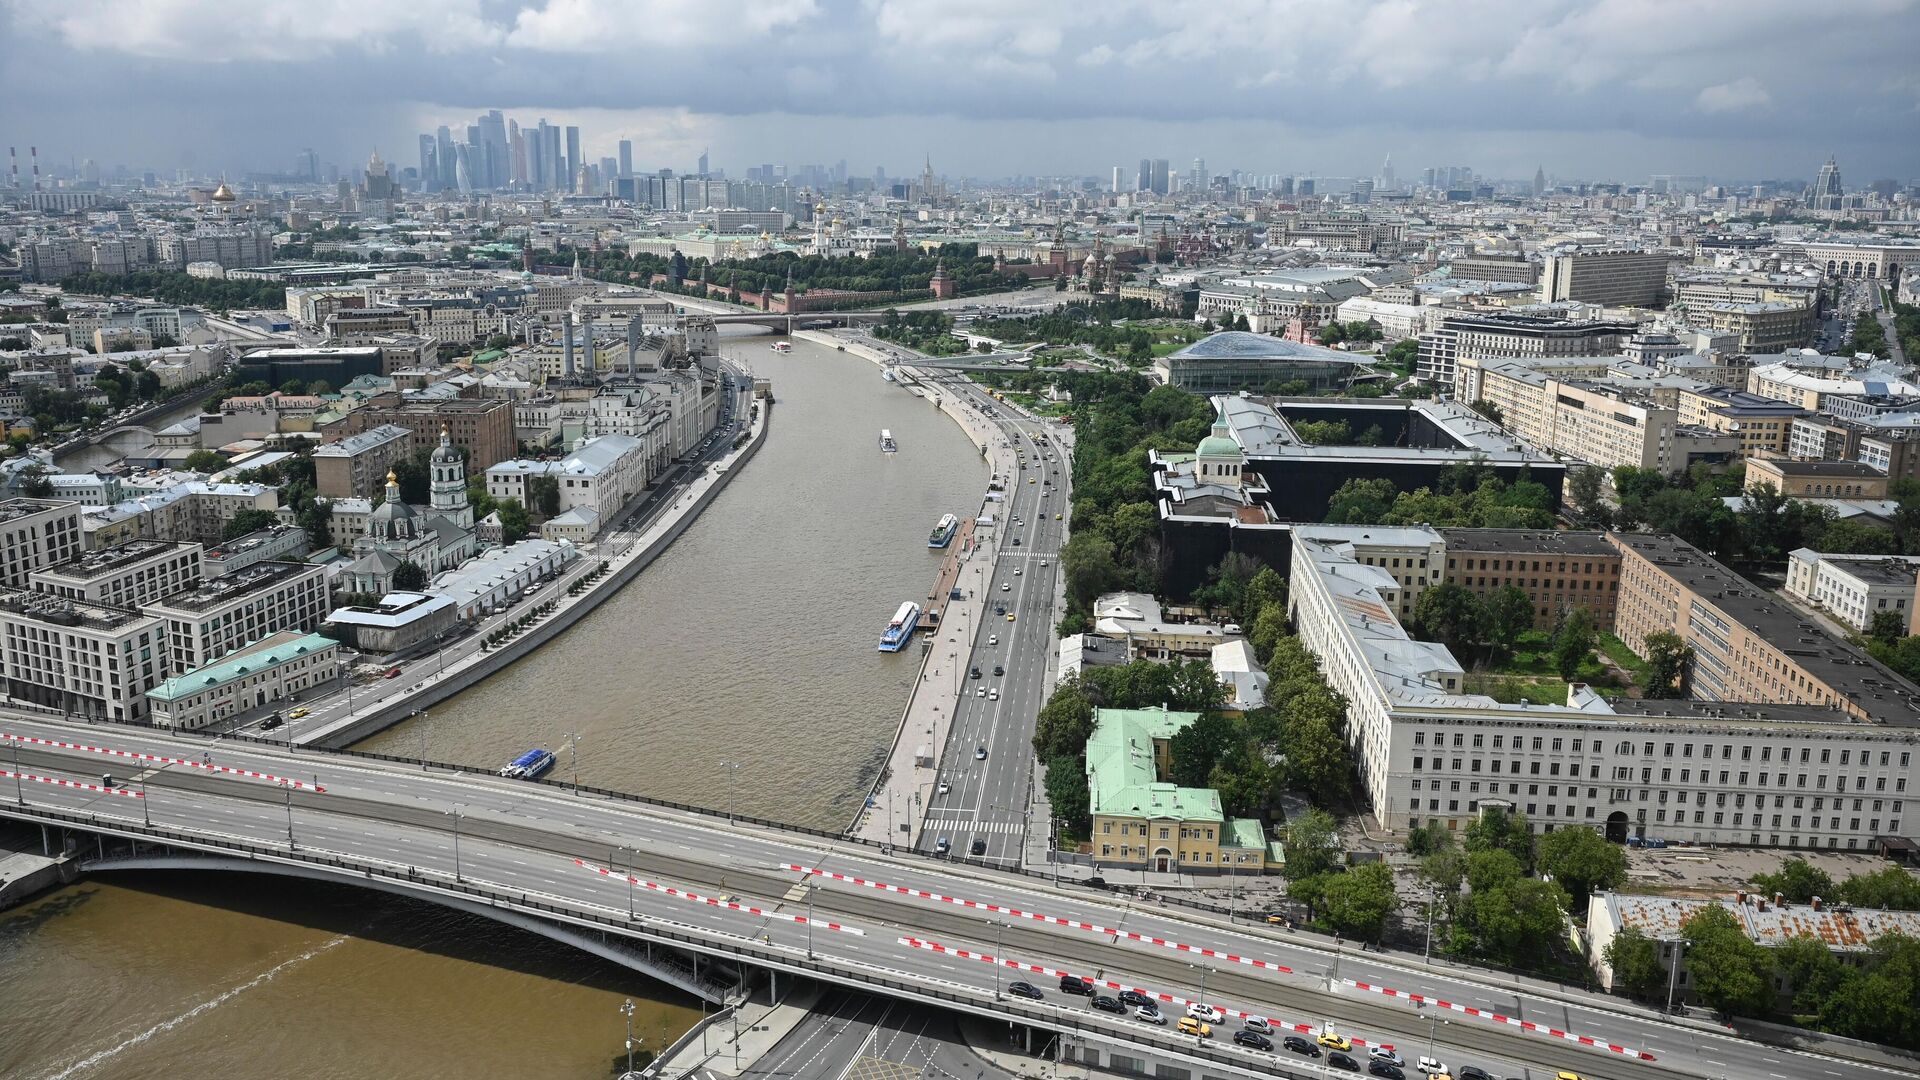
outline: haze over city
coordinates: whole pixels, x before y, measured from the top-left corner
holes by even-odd
[[[1542,162],[1553,176],[1633,183],[1651,172],[1705,175],[1725,181],[1809,177],[1831,153],[1862,178],[1920,172],[1920,83],[1910,46],[1920,35],[1920,5],[1910,0],[1851,0],[1828,6],[1773,0],[1421,3],[1392,0],[1196,4],[903,0],[819,3],[426,0],[418,3],[233,4],[208,0],[11,0],[0,7],[9,60],[0,72],[0,130],[49,159],[236,172],[276,170],[305,147],[337,163],[362,162],[372,149],[403,159],[413,134],[493,108],[582,127],[590,156],[612,153],[614,139],[634,139],[644,166],[684,169],[708,146],[719,168],[763,161],[851,160],[855,172],[916,172],[925,154],[951,176],[1094,175],[1144,154],[1206,158],[1227,169],[1367,176],[1388,153],[1404,164],[1469,161],[1490,177],[1525,178]]]

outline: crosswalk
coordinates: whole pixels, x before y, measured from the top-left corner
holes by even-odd
[[[955,818],[953,819],[930,819],[926,822],[925,831],[937,833],[988,834],[1001,834],[1012,835],[1024,832],[1024,824],[1020,822],[981,822],[968,818]]]

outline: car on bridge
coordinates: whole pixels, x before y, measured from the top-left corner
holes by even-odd
[[[1071,975],[1062,975],[1059,982],[1059,986],[1062,991],[1073,995],[1090,997],[1095,994],[1091,983],[1079,977]]]
[[[1352,1049],[1351,1040],[1332,1031],[1323,1031],[1318,1037],[1317,1041],[1322,1046],[1333,1050],[1348,1051]]]
[[[1187,1004],[1186,1015],[1190,1018],[1201,1020],[1211,1023],[1218,1023],[1224,1020],[1224,1013],[1216,1007],[1209,1004],[1198,1002],[1194,1002]]]
[[[1120,991],[1118,996],[1121,1003],[1131,1006],[1149,1008],[1157,1010],[1154,1000],[1142,992],[1130,989]]]
[[[1102,996],[1096,996],[1089,1002],[1093,1009],[1105,1012],[1124,1015],[1127,1011],[1127,1007],[1112,997]]]
[[[1211,1026],[1191,1016],[1181,1018],[1177,1026],[1178,1033],[1185,1035],[1192,1035],[1203,1039],[1211,1037],[1212,1031]]]
[[[1233,1040],[1236,1044],[1270,1052],[1273,1048],[1273,1042],[1266,1036],[1254,1031],[1242,1029],[1234,1032]]]
[[[1039,989],[1024,981],[1017,980],[1008,985],[1008,992],[1016,996],[1034,1000],[1045,1000],[1045,995]]]
[[[1356,1072],[1360,1071],[1360,1066],[1355,1059],[1344,1053],[1335,1052],[1327,1055],[1327,1064],[1331,1067],[1337,1069]]]
[[[1135,1009],[1133,1014],[1135,1018],[1144,1022],[1155,1025],[1165,1025],[1166,1017],[1156,1008],[1149,1004],[1140,1006]]]
[[[1304,1038],[1296,1035],[1289,1035],[1284,1038],[1283,1043],[1284,1048],[1291,1052],[1317,1058],[1321,1056],[1321,1051],[1318,1047]]]

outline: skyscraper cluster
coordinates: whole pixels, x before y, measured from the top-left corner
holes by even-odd
[[[463,192],[506,190],[576,194],[602,194],[617,176],[609,174],[616,167],[620,176],[632,176],[632,143],[622,139],[616,166],[612,157],[589,163],[583,155],[580,127],[552,125],[543,117],[535,125],[524,127],[493,109],[465,128],[463,141],[457,141],[449,126],[440,126],[435,133],[419,135],[419,171],[424,189],[431,191],[455,190]]]

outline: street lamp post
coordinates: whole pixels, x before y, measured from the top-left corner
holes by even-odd
[[[737,772],[742,767],[740,763],[722,761],[718,764],[728,771],[729,808],[728,817],[730,827],[735,824],[736,790]]]
[[[285,802],[287,821],[287,834],[290,851],[295,847],[295,842],[291,802],[292,782],[283,780],[281,784],[285,793]]]
[[[1423,962],[1430,962],[1432,937],[1433,919],[1436,896],[1434,892],[1430,887],[1427,898],[1426,941],[1423,956]]]
[[[1670,976],[1669,989],[1666,1001],[1666,1011],[1671,1015],[1677,982],[1678,966],[1683,948],[1690,944],[1685,938],[1675,940],[1670,963]]]
[[[460,824],[461,815],[458,807],[444,812],[452,819],[453,854],[456,883],[463,883],[459,850]]]
[[[581,736],[577,733],[563,733],[563,738],[568,740],[570,748],[570,766],[572,774],[573,793],[578,796],[579,790],[578,763],[578,743]]]
[[[812,885],[808,885],[808,902],[806,923],[807,929],[807,959],[811,960],[815,959],[813,944],[814,910],[814,889]]]
[[[1195,968],[1200,971],[1199,991],[1198,1004],[1206,1005],[1206,981],[1211,969],[1203,965],[1189,965],[1191,969]]]
[[[1000,971],[1004,963],[1003,946],[1006,923],[996,923],[996,943],[994,961],[995,978],[994,987],[994,998],[996,1002],[1002,1000],[1000,983],[1001,979]]]
[[[628,886],[629,896],[629,921],[636,920],[635,905],[635,876],[631,868],[622,874]],[[637,863],[638,853],[637,849],[621,846],[614,849],[610,854],[610,865],[617,864],[617,854],[624,850],[634,855]]]
[[[21,737],[15,734],[12,738],[13,754],[13,770],[16,783],[16,801],[18,805],[25,805],[24,794],[19,757],[20,753]]]
[[[422,770],[426,772],[430,721],[430,713],[424,710],[414,710],[410,715],[418,718],[418,725],[420,733],[420,761]]]
[[[635,1040],[633,1035],[632,1020],[635,1009],[633,1001],[628,997],[620,1008],[625,1017],[626,1025],[627,1076],[631,1076],[634,1072],[634,1058]]]

